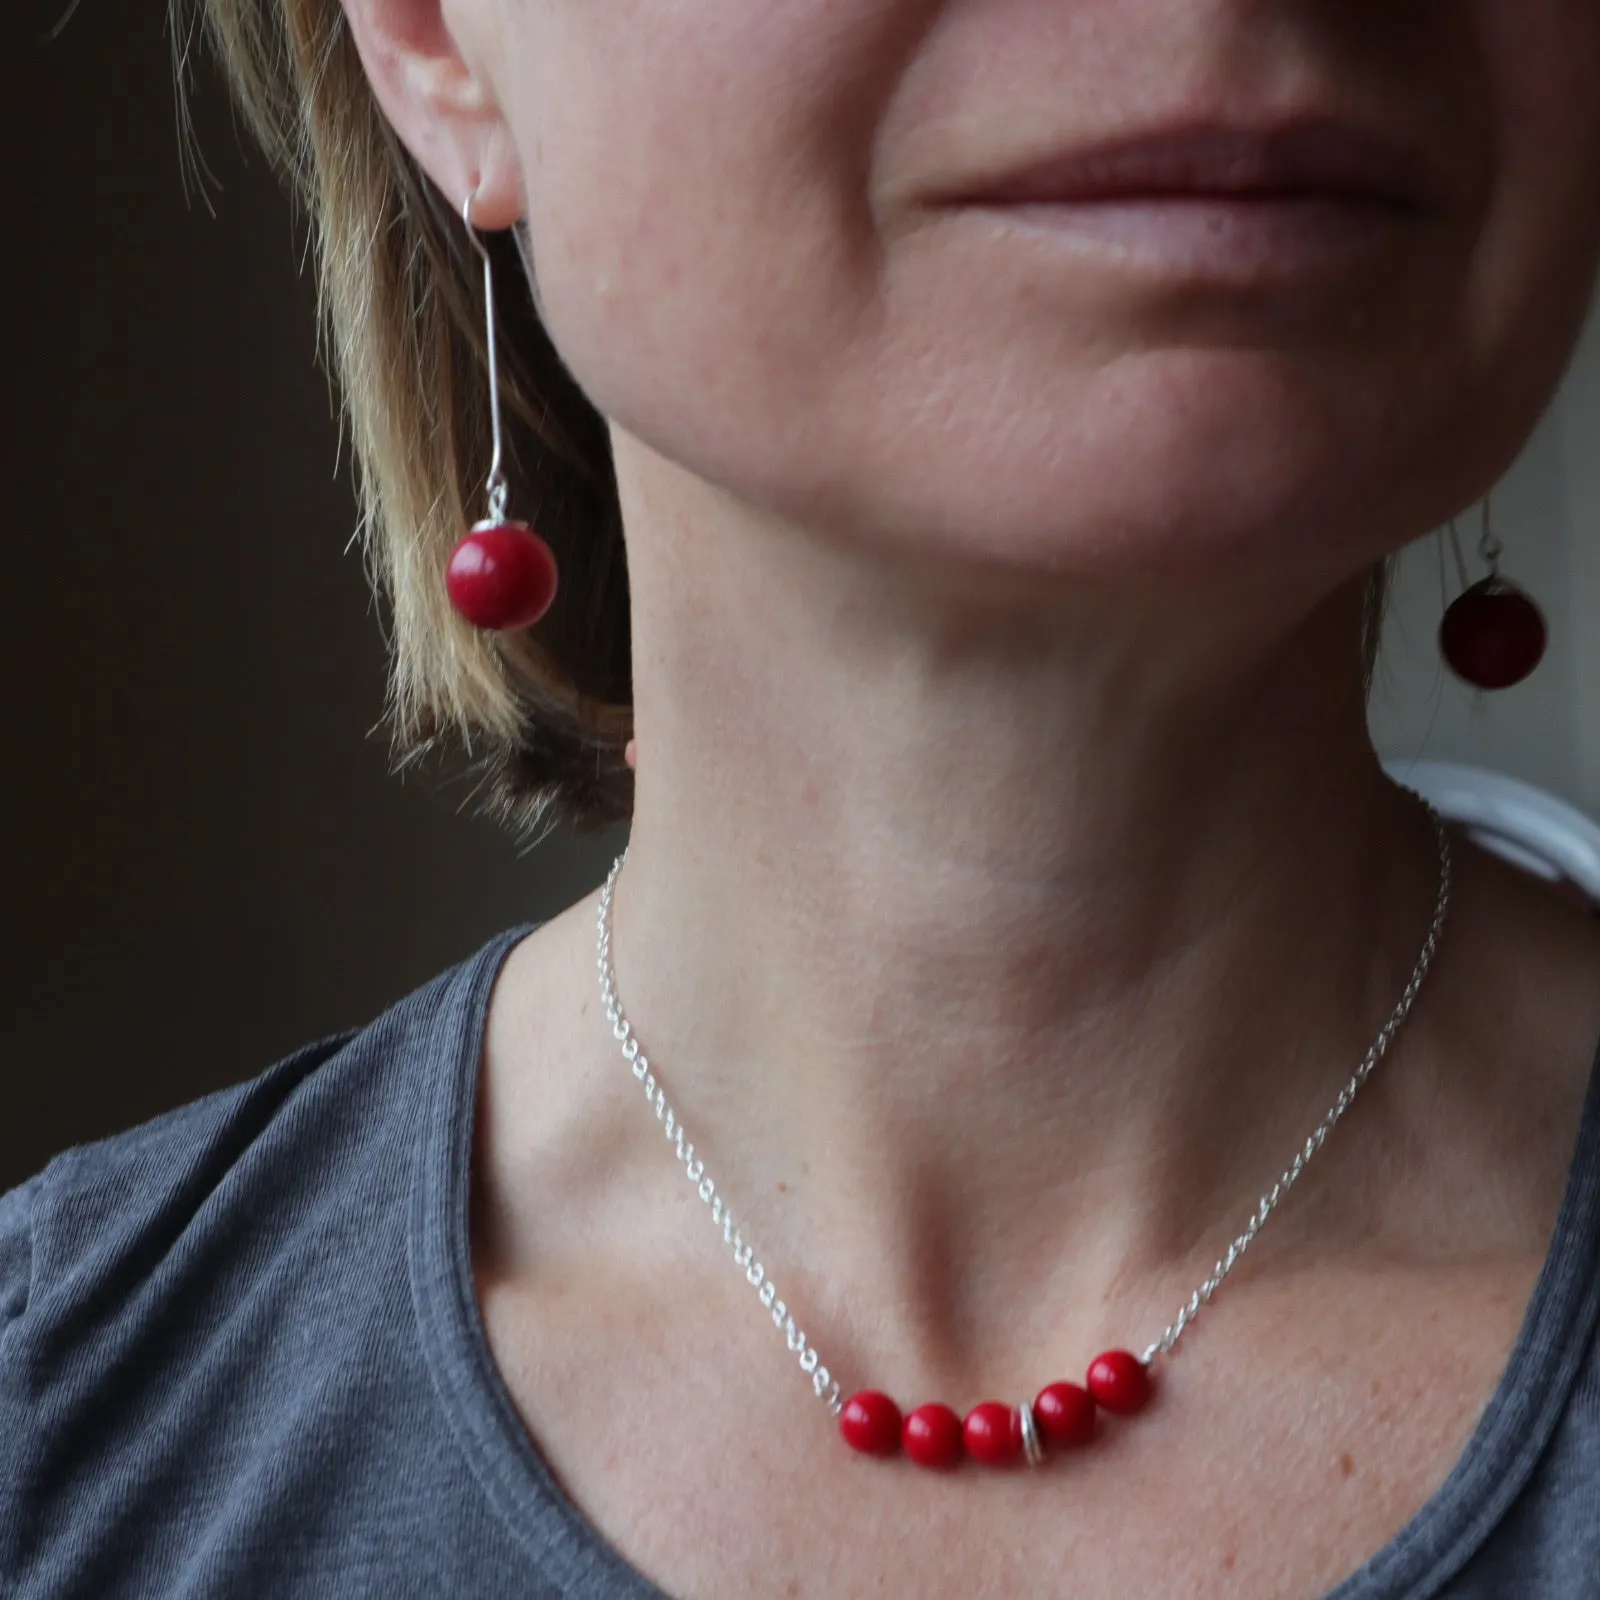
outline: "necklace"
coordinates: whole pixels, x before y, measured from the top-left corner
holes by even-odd
[[[601,894],[597,920],[597,962],[602,1000],[612,1032],[674,1150],[675,1155],[745,1277],[849,1445],[870,1455],[891,1456],[902,1451],[921,1466],[948,1467],[967,1457],[988,1465],[1041,1464],[1049,1453],[1084,1446],[1096,1433],[1098,1412],[1129,1416],[1143,1408],[1152,1393],[1150,1366],[1158,1356],[1167,1356],[1237,1263],[1384,1056],[1411,1009],[1436,953],[1451,896],[1451,845],[1442,817],[1429,805],[1439,862],[1436,906],[1422,949],[1400,999],[1363,1061],[1286,1170],[1260,1198],[1249,1223],[1160,1336],[1139,1355],[1124,1349],[1107,1350],[1090,1364],[1084,1384],[1052,1382],[1030,1403],[981,1402],[962,1417],[943,1403],[922,1404],[904,1416],[888,1394],[867,1389],[841,1401],[841,1389],[747,1241],[675,1113],[619,1002],[611,948],[611,903],[627,850],[618,855]]]

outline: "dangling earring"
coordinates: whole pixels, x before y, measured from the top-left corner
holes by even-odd
[[[474,524],[453,551],[446,570],[446,585],[451,604],[466,621],[486,631],[511,631],[529,627],[548,611],[557,590],[557,566],[551,547],[525,523],[506,518],[508,490],[502,467],[502,440],[498,385],[492,264],[471,220],[476,188],[466,199],[462,213],[469,239],[482,258],[487,325],[487,352],[493,446],[487,484],[489,517]]]
[[[1548,628],[1539,607],[1526,592],[1500,575],[1498,563],[1503,548],[1492,530],[1489,497],[1484,497],[1479,554],[1489,568],[1489,577],[1469,586],[1455,523],[1451,521],[1449,533],[1464,590],[1444,613],[1439,632],[1439,644],[1444,660],[1459,678],[1479,689],[1498,690],[1518,684],[1533,674],[1545,654]]]

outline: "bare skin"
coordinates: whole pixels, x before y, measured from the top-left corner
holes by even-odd
[[[547,332],[610,428],[628,559],[639,771],[630,855],[614,905],[623,997],[711,1169],[834,1370],[908,1399],[1024,1398],[1112,1343],[1140,1347],[1172,1318],[1360,1061],[1411,971],[1434,897],[1426,819],[1384,779],[1368,740],[1359,658],[1365,572],[1489,490],[1529,435],[1576,341],[1600,263],[1600,12],[1583,0],[1478,0],[1413,8],[1330,0],[698,0],[344,0],[381,108],[444,194],[488,230],[526,221]],[[933,1479],[849,1457],[728,1263],[597,1020],[588,904],[526,941],[500,980],[485,1063],[474,1250],[490,1346],[535,1440],[603,1535],[678,1600],[757,1594],[1053,1595],[1273,1597],[1320,1594],[1382,1546],[1441,1482],[1499,1379],[1549,1242],[1600,1025],[1600,936],[1576,910],[1463,846],[1458,898],[1437,967],[1393,1056],[1169,1365],[1150,1413],[1058,1475]],[[999,191],[1045,157],[1062,189],[1042,219]]]
[[[1324,1594],[1386,1543],[1444,1481],[1501,1377],[1549,1245],[1600,1031],[1600,925],[1519,873],[1462,843],[1456,909],[1422,1005],[1405,1035],[1253,1249],[1162,1370],[1159,1402],[1078,1460],[1038,1474],[936,1476],[856,1458],[845,1449],[722,1250],[615,1051],[593,995],[592,898],[537,932],[510,957],[493,1006],[481,1087],[474,1243],[480,1307],[497,1364],[531,1433],[566,1492],[624,1558],[673,1596],[795,1595],[1060,1596],[1067,1573],[1074,1597],[1178,1594],[1268,1600]],[[1166,1270],[1042,1299],[1025,1349],[1010,1337],[1016,1306],[993,1308],[994,1361],[932,1373],[881,1334],[888,1319],[872,1284],[831,1282],[830,1238],[815,1238],[810,1255],[769,1257],[829,1359],[897,1393],[962,1401],[1029,1394],[1120,1335],[1140,1345],[1175,1313],[1321,1110],[1282,1105],[1269,1116],[1277,1154]],[[759,1181],[760,1152],[733,1146],[707,1159],[750,1171],[734,1195],[755,1238],[805,1236],[785,1223],[812,1196],[805,1171],[777,1167]],[[1322,1078],[1329,1102],[1352,1063],[1329,1060]],[[677,1096],[692,1129],[709,1118]]]

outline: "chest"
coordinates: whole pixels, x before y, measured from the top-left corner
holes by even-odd
[[[913,1594],[930,1598],[1231,1596],[1231,1600],[1316,1600],[1361,1566],[1417,1514],[1462,1455],[1509,1358],[1540,1263],[1531,1261],[1418,1280],[1392,1275],[1259,1292],[1201,1319],[1166,1365],[1149,1409],[1134,1419],[1108,1419],[1089,1448],[1031,1471],[964,1467],[947,1475],[854,1455],[767,1331],[714,1305],[672,1314],[628,1284],[480,1285],[480,1306],[496,1363],[529,1432],[564,1490],[604,1540],[675,1600],[710,1600],[754,1594],[833,1600],[840,1595]]]

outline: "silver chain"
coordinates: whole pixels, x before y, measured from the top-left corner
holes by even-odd
[[[675,1151],[689,1181],[696,1186],[701,1200],[709,1207],[713,1223],[721,1229],[724,1243],[731,1248],[735,1265],[744,1272],[748,1284],[753,1287],[812,1384],[815,1393],[836,1417],[842,1409],[841,1389],[797,1322],[735,1223],[731,1209],[727,1207],[671,1107],[619,1004],[611,955],[610,909],[614,887],[627,854],[626,848],[615,861],[603,891],[598,912],[598,964],[602,999],[613,1033]]]
[[[1451,893],[1452,863],[1448,832],[1438,812],[1429,806],[1439,858],[1438,890],[1434,914],[1422,948],[1402,996],[1359,1067],[1340,1092],[1331,1109],[1296,1154],[1290,1166],[1260,1199],[1255,1214],[1207,1279],[1195,1290],[1177,1318],[1140,1357],[1146,1365],[1157,1355],[1168,1354],[1202,1307],[1209,1301],[1349,1107],[1361,1087],[1379,1064],[1409,1013],[1434,958],[1446,918]]]
[[[597,962],[602,1000],[612,1032],[676,1154],[732,1253],[734,1262],[758,1297],[832,1417],[842,1411],[841,1386],[831,1375],[738,1226],[670,1104],[621,1007],[617,994],[611,946],[611,908],[614,888],[627,855],[625,848],[613,865],[600,898],[597,921]],[[1437,951],[1450,900],[1452,873],[1451,845],[1444,821],[1432,806],[1427,806],[1438,850],[1439,868],[1436,906],[1422,949],[1401,998],[1357,1070],[1341,1090],[1333,1106],[1280,1177],[1260,1199],[1252,1219],[1161,1336],[1139,1358],[1146,1366],[1158,1355],[1167,1355],[1237,1264],[1272,1213],[1318,1151],[1385,1054],[1412,1007]]]

